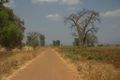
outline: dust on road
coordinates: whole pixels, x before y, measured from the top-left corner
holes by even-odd
[[[50,49],[46,49],[43,53],[44,54],[42,54],[34,61],[28,65],[25,69],[18,72],[15,76],[10,79],[11,80],[77,80],[75,75],[71,69],[67,66],[65,64],[60,58],[61,57],[58,57],[55,51],[49,48]]]

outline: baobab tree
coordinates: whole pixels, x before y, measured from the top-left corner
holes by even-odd
[[[66,23],[70,23],[72,29],[73,28],[75,30],[74,35],[77,36],[78,40],[79,38],[79,46],[88,46],[89,42],[89,41],[92,42],[94,42],[91,44],[94,44],[95,41],[91,41],[93,39],[92,36],[95,37],[95,32],[97,31],[97,27],[95,27],[95,22],[100,22],[100,20],[99,13],[93,10],[89,10],[83,9],[83,10],[75,14],[76,13],[70,14],[67,18],[66,16],[64,22]]]

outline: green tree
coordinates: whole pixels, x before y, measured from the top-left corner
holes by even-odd
[[[57,40],[56,43],[57,46],[60,46],[60,40]]]
[[[0,10],[3,8],[5,8],[3,4],[6,3],[10,2],[8,1],[10,0],[0,0]]]
[[[8,8],[4,7],[2,7],[0,11],[0,45],[8,49],[9,49],[21,46],[23,37],[24,35],[24,28],[25,30],[24,25],[24,24],[21,23],[21,22],[18,22],[16,18],[17,18],[14,14],[12,10]],[[19,19],[19,21],[22,21],[20,19]],[[19,23],[20,25],[17,24]],[[1,3],[2,5],[2,2]]]
[[[45,46],[45,36],[43,34],[39,34],[40,42],[40,46]]]
[[[53,40],[53,46],[56,46],[56,42],[57,41]]]
[[[8,0],[0,0],[0,4],[8,3],[10,1]]]
[[[35,47],[39,45],[38,37],[38,33],[36,32],[30,32],[29,34],[28,32],[27,41],[27,45]]]
[[[53,46],[60,46],[60,40],[53,40]]]
[[[45,36],[41,34],[38,32],[30,32],[29,34],[28,32],[27,41],[27,45],[29,45],[35,47],[40,46],[44,46],[45,44]]]

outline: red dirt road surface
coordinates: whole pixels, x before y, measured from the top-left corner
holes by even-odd
[[[64,63],[56,53],[56,51],[53,51],[55,50],[48,48],[50,49],[47,49],[38,57],[25,68],[17,73],[17,74],[10,79],[11,80],[77,80],[73,71]]]

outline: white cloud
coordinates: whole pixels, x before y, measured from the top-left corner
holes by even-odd
[[[75,7],[71,7],[67,9],[71,11],[77,10],[76,9]]]
[[[32,3],[37,4],[50,3],[57,3],[69,5],[75,5],[79,3],[81,1],[79,0],[32,0]]]
[[[7,7],[14,8],[16,7],[15,2],[15,0],[10,0],[9,3],[7,3],[3,4]]]
[[[81,1],[79,0],[61,0],[62,2],[63,3],[69,5],[75,5],[79,3]]]
[[[118,10],[114,10],[105,12],[100,13],[101,16],[106,17],[111,17],[116,16],[120,16],[120,9],[116,9]]]
[[[63,16],[62,16],[57,13],[55,14],[50,14],[46,16],[47,19],[55,21],[62,20],[63,18]]]
[[[54,3],[59,1],[57,0],[32,0],[32,3],[37,4],[38,3],[42,4],[43,3]]]

